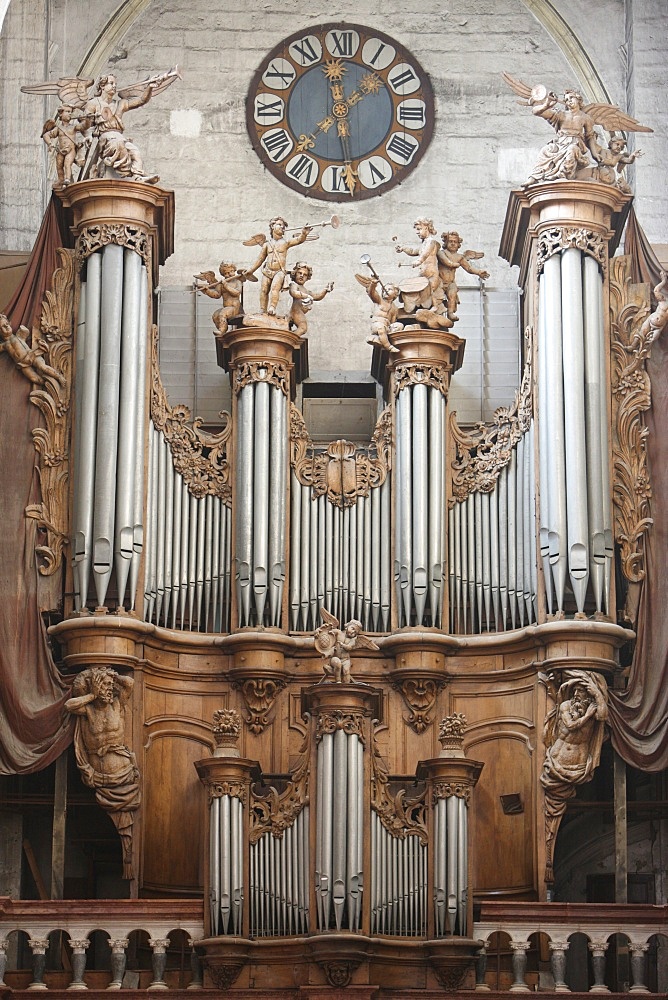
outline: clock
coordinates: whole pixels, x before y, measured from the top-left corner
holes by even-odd
[[[264,59],[251,82],[247,104],[247,126],[255,151],[272,174],[293,190],[314,198],[335,201],[362,199],[380,195],[402,180],[415,168],[430,142],[434,120],[434,98],[429,79],[417,61],[400,43],[379,31],[353,24],[324,24],[293,35],[278,44]]]

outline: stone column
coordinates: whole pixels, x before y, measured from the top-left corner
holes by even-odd
[[[549,944],[551,955],[551,968],[554,981],[554,986],[555,992],[571,992],[565,981],[566,955],[570,942],[559,940],[551,940]]]
[[[88,988],[84,981],[84,975],[86,964],[86,952],[90,942],[87,938],[83,939],[71,939],[70,944],[72,951],[72,968],[73,976],[68,989],[71,990],[84,990]]]
[[[649,989],[644,985],[645,969],[645,954],[649,948],[649,943],[630,943],[629,947],[631,954],[631,969],[632,985],[629,992],[634,993],[650,993]]]
[[[126,950],[129,944],[129,938],[121,938],[111,941],[111,972],[112,978],[107,990],[121,990],[127,962]]]
[[[8,939],[6,937],[0,941],[0,988],[6,987],[6,983],[4,981],[4,975],[6,970],[7,960],[7,951]]]
[[[203,987],[203,973],[202,962],[196,950],[197,942],[192,938],[188,938],[188,944],[191,949],[190,957],[191,971],[192,974],[191,981],[187,988],[189,990],[201,990]]]
[[[512,964],[514,979],[513,983],[510,988],[510,992],[530,992],[530,988],[525,981],[525,976],[527,961],[527,953],[529,946],[528,942],[524,941],[511,941],[510,945],[512,952]]]
[[[149,945],[152,949],[152,966],[153,980],[147,989],[152,990],[164,990],[168,989],[167,985],[164,980],[164,976],[167,962],[167,949],[169,946],[169,938],[165,939],[149,939]]]
[[[476,976],[475,989],[476,992],[489,992],[490,988],[485,981],[487,966],[487,954],[486,947],[481,947],[476,955],[475,968],[475,978]]]
[[[587,944],[592,956],[592,964],[594,979],[594,983],[589,992],[598,993],[610,993],[609,989],[605,984],[604,980],[605,974],[605,957],[608,946],[608,941],[591,941]]]
[[[44,974],[46,966],[46,952],[49,946],[48,938],[40,939],[29,938],[29,943],[32,953],[32,967],[33,979],[27,990],[46,990],[47,986],[43,981]]]

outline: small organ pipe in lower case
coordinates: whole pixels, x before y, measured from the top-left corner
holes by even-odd
[[[306,934],[309,930],[309,809],[306,805],[279,838],[268,832],[264,833],[250,848],[250,910],[251,935],[259,937],[274,935],[282,936]]]
[[[436,388],[418,383],[401,389],[396,398],[395,547],[395,578],[399,625],[432,625],[440,628],[443,597],[444,519],[445,498],[443,453],[445,437],[445,399]]]
[[[383,825],[377,813],[372,808],[370,830],[371,846],[371,933],[405,936],[423,936],[426,932],[427,878],[427,847],[415,833],[402,838],[393,836]]]
[[[244,839],[242,802],[236,797],[226,794],[212,798],[210,818],[210,855],[209,894],[211,929],[212,936],[241,934],[242,928],[244,894],[243,881],[243,855]]]
[[[318,813],[316,819],[316,867],[315,890],[319,929],[358,930],[361,925],[363,876],[362,872],[363,842],[363,748],[357,733],[346,734],[342,728],[332,733],[324,733],[318,746]]]
[[[212,632],[228,632],[230,627],[231,511],[218,496],[209,495],[199,498],[192,496],[182,476],[175,470],[169,446],[164,435],[151,424],[149,438],[149,475],[147,505],[147,526],[145,551],[144,617],[148,621],[171,628]]]
[[[434,810],[434,844],[433,848],[435,933],[438,938],[448,935],[465,935],[467,926],[466,918],[468,895],[468,857],[467,853],[468,821],[466,801],[454,794],[446,798],[437,799]]]
[[[473,492],[464,501],[456,501],[449,513],[449,531],[450,620],[453,633],[479,633],[493,629],[500,631],[530,624],[536,620],[536,598],[535,485],[533,471],[533,428],[531,426],[512,451],[510,462],[501,470],[492,493]]]
[[[235,558],[239,622],[241,628],[252,624],[280,626],[285,570],[284,562],[287,477],[287,400],[280,389],[266,381],[256,381],[244,386],[239,393],[237,405],[237,438],[236,549]]]
[[[291,478],[291,516],[289,608],[291,629],[305,631],[317,628],[321,624],[320,611],[323,606],[343,622],[353,618],[359,618],[365,631],[388,631],[390,624],[391,573],[389,517],[390,503],[389,475],[380,487],[372,489],[367,497],[358,497],[356,505],[342,510],[335,506],[324,495],[313,500],[311,487],[300,484],[293,471]]]

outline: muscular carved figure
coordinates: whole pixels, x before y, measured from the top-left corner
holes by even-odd
[[[77,717],[74,741],[76,759],[84,784],[94,789],[97,802],[109,814],[119,833],[123,852],[123,878],[132,879],[132,842],[133,814],[140,806],[139,774],[134,753],[125,744],[125,707],[131,696],[134,683],[133,678],[121,675],[107,667],[92,667],[81,672],[76,678],[72,687],[73,696],[65,704],[66,709]]]

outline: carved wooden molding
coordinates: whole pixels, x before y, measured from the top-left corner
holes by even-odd
[[[651,384],[645,368],[652,335],[651,329],[641,330],[649,309],[649,301],[645,286],[633,285],[631,277],[631,263],[629,257],[616,257],[611,262],[610,290],[613,415],[613,498],[616,542],[620,548],[622,572],[627,580],[638,584],[645,576],[643,538],[652,522],[650,515],[651,484],[647,462],[647,429],[641,416],[651,405]]]
[[[150,270],[151,254],[151,243],[147,232],[141,227],[134,224],[112,223],[102,223],[82,227],[76,242],[77,263],[80,268],[87,258],[93,253],[105,246],[113,243],[133,250],[140,256]]]
[[[287,679],[250,678],[245,680],[233,680],[233,686],[242,693],[248,713],[246,722],[250,730],[256,735],[262,732],[272,722],[270,717],[277,695],[286,687]]]
[[[262,382],[270,384],[281,390],[287,398],[290,392],[290,370],[286,364],[279,362],[272,362],[264,361],[243,362],[237,365],[234,371],[234,377],[233,386],[234,392],[238,395],[244,387],[254,382]]]
[[[285,830],[292,826],[297,816],[309,801],[309,784],[311,753],[311,731],[309,726],[306,732],[300,748],[296,765],[292,772],[292,777],[286,789],[281,794],[271,785],[267,797],[251,793],[251,826],[249,834],[249,842],[254,845],[266,832],[271,832],[274,837],[281,838]]]
[[[489,493],[494,489],[500,472],[510,461],[513,449],[530,426],[532,415],[532,375],[533,331],[529,326],[525,332],[525,365],[521,383],[511,406],[496,408],[492,423],[479,422],[468,432],[461,430],[454,411],[450,416],[449,423],[450,434],[455,443],[455,455],[452,462],[452,496],[449,502],[451,507],[456,501],[463,501],[473,492]]]
[[[385,480],[391,465],[392,433],[392,417],[390,408],[386,407],[378,419],[368,449],[360,449],[351,442],[340,440],[330,443],[324,451],[316,453],[301,412],[291,403],[289,416],[290,431],[291,465],[300,484],[311,487],[313,499],[325,494],[330,502],[341,509],[355,505],[359,497],[369,495],[371,489],[381,486]]]
[[[436,389],[447,399],[452,369],[452,365],[443,365],[411,362],[398,364],[395,369],[394,376],[394,392],[395,396],[404,389],[412,385],[424,385]]]
[[[467,783],[444,781],[434,783],[433,788],[433,799],[434,803],[441,799],[446,799],[453,796],[463,799],[468,807],[471,799],[471,786]]]
[[[54,271],[51,290],[46,290],[38,329],[32,331],[33,352],[41,357],[53,374],[45,374],[30,392],[30,400],[43,414],[45,426],[32,429],[33,444],[39,457],[38,472],[40,484],[41,502],[26,506],[25,515],[34,519],[46,535],[45,543],[35,547],[40,560],[39,573],[45,576],[53,575],[61,565],[64,548],[69,542],[68,496],[69,464],[70,410],[72,379],[72,354],[74,287],[74,252],[58,247],[57,252],[61,266]]]
[[[244,804],[246,800],[246,787],[243,781],[227,780],[208,783],[209,802],[216,798],[219,798],[226,795],[238,799]]]
[[[404,839],[409,835],[417,835],[422,842],[426,843],[428,839],[426,815],[426,788],[422,787],[412,798],[407,795],[406,789],[400,788],[395,795],[389,786],[388,768],[378,749],[376,738],[374,733],[372,744],[371,804],[386,830],[394,837]]]
[[[357,735],[363,746],[365,745],[364,726],[364,715],[360,712],[337,710],[318,714],[316,729],[316,742],[320,742],[324,734],[331,734],[342,729],[346,735]]]
[[[191,494],[199,499],[207,495],[218,496],[227,506],[231,505],[230,469],[227,452],[232,426],[230,414],[222,410],[220,414],[224,421],[223,429],[214,435],[203,430],[201,417],[191,420],[191,410],[185,405],[170,406],[160,375],[158,360],[158,329],[153,325],[152,356],[151,417],[156,428],[162,432],[170,448],[176,471],[182,475]]]
[[[418,734],[425,732],[427,728],[433,724],[433,719],[430,714],[435,705],[438,694],[446,683],[446,678],[438,679],[427,677],[414,676],[393,680],[393,686],[401,695],[409,711],[409,716],[404,718],[408,726]]]
[[[545,261],[556,253],[569,248],[576,248],[592,257],[599,265],[604,275],[607,269],[608,255],[607,242],[600,233],[582,227],[556,226],[542,232],[538,240],[536,257],[538,274],[542,273]]]

